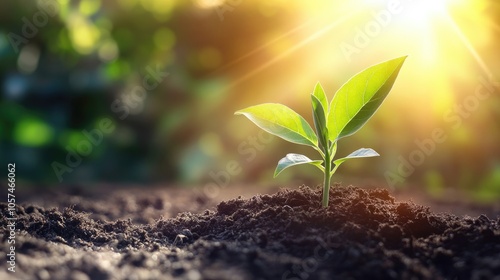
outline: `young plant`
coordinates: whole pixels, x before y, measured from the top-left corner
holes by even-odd
[[[357,150],[345,157],[334,160],[338,140],[345,137],[352,135],[362,127],[376,111],[389,93],[407,56],[403,56],[372,66],[355,75],[338,90],[329,105],[327,97],[321,85],[317,83],[311,96],[314,125],[316,134],[304,118],[291,109],[281,104],[267,103],[249,107],[235,112],[236,115],[243,115],[265,131],[293,143],[310,146],[321,154],[322,160],[312,160],[302,154],[288,154],[278,162],[274,177],[281,173],[284,169],[295,165],[310,164],[319,168],[324,174],[323,194],[322,203],[323,207],[328,207],[330,182],[332,176],[340,165],[348,159],[379,156],[377,152],[369,148],[362,148]]]

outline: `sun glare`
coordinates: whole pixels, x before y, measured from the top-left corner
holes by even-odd
[[[437,13],[445,11],[447,6],[451,1],[447,0],[421,0],[419,1],[412,1],[412,4],[416,11],[423,13],[430,14]]]
[[[436,17],[444,16],[447,11],[448,1],[444,0],[421,0],[419,1],[412,1],[408,3],[408,5],[403,12],[408,23],[419,26],[420,25],[427,25],[432,20]]]
[[[232,87],[264,75],[270,69],[279,69],[281,64],[293,59],[297,62],[298,67],[283,69],[283,75],[292,76],[296,74],[294,69],[308,69],[300,72],[300,78],[293,81],[288,87],[300,88],[323,73],[327,73],[339,65],[345,65],[353,69],[396,55],[409,55],[409,62],[397,86],[405,87],[404,92],[393,98],[407,104],[413,104],[415,108],[422,107],[430,108],[438,119],[459,100],[464,89],[471,90],[477,85],[477,77],[483,75],[487,77],[491,75],[489,59],[485,55],[484,50],[493,39],[494,27],[498,26],[487,12],[493,7],[490,0],[364,0],[342,1],[320,0],[292,4],[303,13],[297,22],[254,49],[248,50],[247,54],[227,65],[228,69],[237,64],[253,59],[263,53],[270,52],[285,41],[287,47],[270,59],[233,80]],[[283,92],[283,98],[291,99],[286,89],[272,89],[276,92]],[[433,119],[429,116],[429,126]],[[459,83],[461,90],[456,90]]]
[[[210,9],[215,8],[224,4],[225,1],[223,0],[196,0],[195,2],[198,7],[204,9]]]

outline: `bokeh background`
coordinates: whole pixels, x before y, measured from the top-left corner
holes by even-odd
[[[338,155],[346,155],[359,147],[370,147],[381,153],[381,157],[347,162],[332,181],[354,182],[369,181],[386,187],[422,189],[437,197],[448,189],[462,190],[476,200],[486,202],[500,199],[500,40],[500,4],[493,0],[348,1],[222,0],[39,0],[0,1],[0,157],[3,163],[16,162],[18,181],[40,187],[78,183],[111,182],[123,184],[164,182],[183,185],[291,185],[291,180],[319,184],[322,175],[312,167],[290,169],[272,180],[275,163],[289,151],[315,156],[314,151],[263,134],[245,118],[232,115],[235,110],[265,102],[282,102],[312,121],[309,95],[317,81],[321,82],[329,97],[351,76],[370,65],[403,55],[409,56],[391,93],[381,108],[361,131],[339,143]],[[446,141],[424,156],[415,142],[430,138],[435,128],[444,131]],[[397,169],[404,161],[413,161],[413,171],[400,173]],[[86,131],[95,137],[90,151],[85,149]],[[111,130],[97,132],[103,120],[112,120]],[[70,151],[80,151],[80,160],[70,157],[72,167],[66,160]],[[489,96],[479,99],[475,94],[479,91]]]

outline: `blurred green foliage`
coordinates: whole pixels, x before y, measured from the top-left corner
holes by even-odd
[[[398,168],[399,156],[406,157],[416,149],[414,140],[427,138],[435,127],[443,127],[448,137],[405,181],[419,184],[438,197],[446,187],[468,190],[479,200],[488,201],[500,198],[500,150],[499,145],[500,99],[497,91],[455,130],[443,118],[443,112],[462,102],[476,89],[480,69],[468,59],[459,66],[451,31],[443,35],[450,45],[443,45],[442,61],[430,61],[412,55],[417,41],[428,44],[428,40],[401,40],[401,33],[418,35],[396,21],[349,61],[338,46],[350,41],[366,23],[367,18],[355,17],[344,25],[336,21],[353,12],[368,14],[373,11],[361,5],[336,8],[334,1],[319,1],[314,4],[298,1],[242,1],[235,7],[218,0],[169,1],[157,0],[124,0],[114,1],[92,0],[9,0],[0,2],[0,157],[4,163],[16,162],[18,178],[41,185],[58,183],[52,162],[67,164],[68,151],[82,148],[81,141],[89,141],[84,132],[95,131],[103,119],[113,119],[114,132],[106,133],[78,165],[63,175],[63,184],[101,181],[130,182],[172,181],[198,184],[215,181],[209,173],[224,170],[227,163],[234,160],[242,167],[240,173],[231,177],[231,183],[270,181],[276,161],[290,151],[310,155],[307,150],[272,140],[264,142],[258,138],[258,130],[231,115],[237,109],[264,102],[280,102],[297,109],[298,114],[309,116],[308,96],[313,84],[319,80],[328,92],[340,87],[346,79],[365,67],[397,55],[411,54],[408,65],[394,89],[394,94],[383,106],[383,110],[354,138],[339,147],[339,157],[368,143],[382,155],[377,162],[354,162],[341,171],[340,176],[370,178],[384,185],[384,173]],[[465,29],[465,35],[480,34],[481,54],[495,72],[498,67],[498,39],[488,39],[487,28],[475,28],[472,33]],[[283,184],[291,178],[302,177],[305,182],[319,182],[320,174],[307,168],[292,175],[285,172],[276,183]],[[144,88],[154,82],[152,71],[168,73],[156,86],[141,92],[136,87]],[[453,79],[445,86],[428,77],[442,77],[446,73]],[[499,13],[485,8],[489,19],[496,20]],[[434,67],[440,72],[425,73]]]

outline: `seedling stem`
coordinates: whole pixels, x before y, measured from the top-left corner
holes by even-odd
[[[352,135],[360,129],[376,111],[382,103],[392,87],[406,57],[406,56],[384,62],[365,69],[353,77],[340,88],[329,103],[326,95],[321,85],[317,83],[311,96],[314,122],[316,133],[304,118],[291,109],[281,104],[269,103],[254,106],[235,112],[247,117],[258,126],[268,132],[290,142],[309,146],[318,151],[323,160],[312,160],[303,155],[290,153],[280,160],[274,173],[275,177],[288,167],[303,164],[312,164],[324,172],[322,207],[328,207],[330,183],[331,177],[342,163],[350,159],[379,156],[374,150],[367,148],[361,148],[342,158],[333,160],[337,150],[337,140]]]

